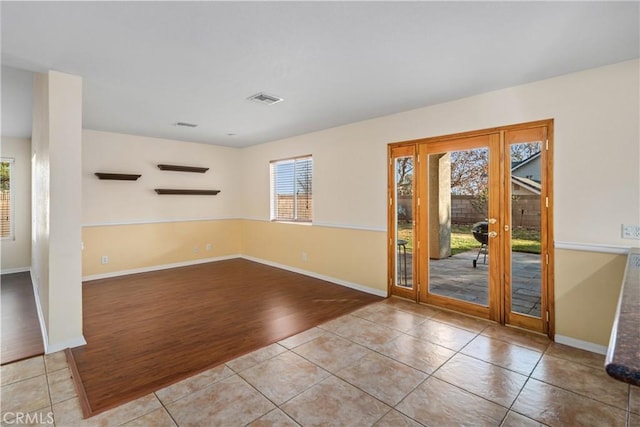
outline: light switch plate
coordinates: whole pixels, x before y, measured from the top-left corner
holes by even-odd
[[[622,238],[625,239],[635,239],[640,240],[640,225],[635,225],[623,224],[622,227]]]

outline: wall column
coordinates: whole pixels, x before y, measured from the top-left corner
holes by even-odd
[[[53,71],[36,75],[34,79],[34,92],[32,148],[32,276],[36,292],[47,353],[86,344],[82,334],[81,227],[82,206],[81,201],[82,81],[80,77]]]
[[[442,259],[451,256],[451,162],[449,153],[435,154],[429,155],[429,256],[432,259]]]

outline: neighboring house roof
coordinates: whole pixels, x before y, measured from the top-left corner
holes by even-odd
[[[538,152],[523,160],[522,161],[512,162],[512,166],[511,171],[513,172],[527,164],[532,162],[537,159],[541,157],[541,151]]]
[[[526,178],[520,177],[513,175],[511,175],[512,182],[535,194],[540,195],[541,193],[541,184],[533,180]]]

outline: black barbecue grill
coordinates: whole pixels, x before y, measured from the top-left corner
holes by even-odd
[[[482,253],[484,255],[483,264],[486,264],[487,257],[488,251],[488,222],[482,222],[475,223],[472,227],[472,233],[474,237],[481,245],[479,249],[475,260],[473,260],[473,267],[476,268],[479,257]]]

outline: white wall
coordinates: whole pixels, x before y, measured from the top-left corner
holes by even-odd
[[[174,266],[209,261],[240,254],[242,242],[239,222],[241,189],[240,182],[242,174],[238,167],[240,151],[236,149],[179,141],[103,132],[83,130],[82,188],[83,194],[83,276],[89,278],[144,271],[162,266]],[[220,190],[217,195],[157,195],[155,188]],[[100,180],[95,176],[95,172],[142,174],[138,181]],[[205,173],[166,171],[159,170],[157,164],[208,167]]]
[[[614,318],[624,263],[620,259],[625,248],[640,246],[640,241],[621,239],[621,223],[640,224],[640,113],[639,60],[634,60],[379,118],[243,149],[243,211],[247,218],[260,220],[260,234],[275,235],[275,225],[269,222],[269,180],[268,165],[270,160],[305,154],[314,155],[314,223],[372,230],[361,237],[345,230],[330,242],[319,242],[310,228],[296,227],[295,239],[271,239],[270,250],[245,243],[245,253],[258,257],[270,257],[270,261],[316,271],[326,276],[363,284],[369,288],[386,289],[386,213],[387,147],[390,143],[554,118],[554,204],[555,246],[560,249],[555,252],[555,334],[566,343],[599,352],[606,348]],[[301,262],[299,253],[311,245],[315,247],[313,261]],[[348,255],[363,251],[368,255],[354,258]],[[342,264],[336,262],[335,253],[340,253]],[[345,271],[357,273],[347,279]],[[379,240],[369,234],[382,235]]]
[[[3,239],[1,243],[1,259],[0,263],[2,273],[22,271],[28,271],[31,265],[31,139],[2,137],[0,152],[0,157],[14,158],[11,187],[13,192],[14,239]]]
[[[82,80],[77,76],[51,71],[45,74],[36,74],[34,78],[34,104],[32,146],[35,158],[33,174],[33,234],[35,238],[32,244],[32,274],[45,330],[45,351],[52,352],[86,343],[82,335],[81,242],[81,142],[82,120]]]
[[[387,147],[389,143],[554,118],[555,245],[577,244],[582,250],[598,252],[602,248],[640,246],[639,241],[621,239],[620,223],[640,223],[640,113],[639,60],[634,60],[335,128],[238,150],[92,131],[84,131],[85,155],[83,161],[83,223],[87,225],[161,220],[247,218],[237,226],[243,230],[243,254],[380,291],[386,290]],[[603,273],[591,271],[578,275],[576,265],[593,264],[591,257],[572,250],[556,251],[556,333],[577,340],[606,346],[619,288],[618,259]],[[281,239],[284,225],[269,222],[269,161],[311,153],[314,158],[314,227],[292,225],[287,227],[288,239]],[[171,204],[151,191],[161,182],[186,188],[203,185],[203,177],[208,181],[200,188],[220,187],[222,194],[206,200],[188,197]],[[170,173],[157,170],[155,163],[194,164],[196,158],[212,169],[203,176],[189,174],[169,181]],[[92,174],[97,171],[143,173],[139,183],[98,181]],[[339,227],[323,234],[319,225]],[[300,252],[308,253],[309,259],[301,260]],[[579,302],[573,295],[583,295]]]
[[[388,133],[389,129],[379,128],[375,122],[369,121],[313,133],[289,139],[243,149],[242,162],[244,192],[243,196],[243,216],[248,219],[269,220],[269,161],[300,155],[309,154],[313,155],[313,224],[355,227],[382,231],[386,230],[386,143],[393,141]]]
[[[83,200],[82,215],[83,225],[164,221],[175,221],[187,219],[212,219],[237,218],[240,214],[240,185],[241,173],[238,169],[239,150],[225,147],[89,130],[83,130],[82,188]],[[154,188],[199,189],[216,189],[221,191],[217,196],[195,196],[159,195],[155,193]],[[163,171],[157,168],[157,164],[168,164],[205,167],[211,168],[206,173],[195,173]],[[99,180],[94,172],[121,173],[132,173],[143,175],[136,181],[121,181]]]
[[[268,160],[303,154],[314,154],[314,219],[320,223],[362,226],[375,229],[386,229],[386,148],[389,143],[494,127],[551,118],[555,119],[554,176],[556,241],[625,246],[638,246],[640,242],[621,239],[621,223],[639,224],[640,220],[639,123],[639,60],[633,60],[450,102],[313,133],[244,149],[244,213],[248,218],[268,219]]]

